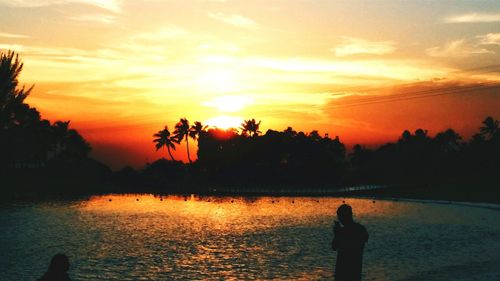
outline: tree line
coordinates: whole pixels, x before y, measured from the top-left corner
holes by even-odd
[[[468,142],[451,128],[430,136],[427,130],[404,131],[396,142],[389,142],[376,149],[369,149],[357,143],[349,154],[338,136],[332,138],[327,134],[322,135],[316,130],[306,133],[289,127],[281,131],[271,130],[261,133],[261,122],[254,119],[245,120],[240,127],[226,130],[207,126],[198,121],[192,123],[186,118],[182,118],[174,125],[172,133],[167,126],[153,135],[153,141],[157,150],[164,149],[167,157],[153,162],[138,170],[128,167],[112,174],[109,168],[89,157],[91,146],[76,130],[70,127],[70,121],[51,121],[42,118],[39,111],[25,102],[33,87],[19,86],[18,77],[24,65],[12,51],[0,55],[0,172],[6,187],[27,185],[43,191],[49,188],[78,189],[78,184],[83,189],[103,192],[112,191],[122,191],[205,192],[217,186],[261,186],[312,187],[323,186],[332,187],[355,184],[406,184],[429,185],[451,184],[475,186],[479,185],[500,186],[500,136],[499,121],[489,115],[478,127],[478,131]],[[184,141],[189,163],[177,162],[172,153]],[[189,141],[195,141],[198,146],[196,162],[191,157]]]
[[[64,179],[80,180],[86,183],[93,178],[110,173],[109,168],[88,157],[91,150],[90,144],[80,135],[78,131],[70,127],[70,121],[51,121],[43,118],[38,110],[25,102],[33,87],[20,86],[18,78],[23,68],[23,64],[16,53],[10,52],[0,53],[0,170],[5,188],[10,190],[12,184],[19,188],[25,185],[32,186],[46,182],[55,183]],[[50,184],[50,186],[57,186],[57,184]]]
[[[210,128],[197,121],[190,128],[188,119],[183,118],[176,124],[174,133],[170,135],[167,126],[155,135],[156,149],[167,147],[171,160],[174,160],[170,152],[184,139],[189,150],[187,135],[198,142],[198,158],[196,162],[190,161],[189,167],[183,168],[181,162],[167,164],[162,160],[149,164],[144,170],[147,175],[153,170],[162,173],[161,165],[166,170],[174,168],[185,177],[172,176],[163,180],[164,185],[170,181],[177,184],[179,179],[182,183],[191,178],[196,178],[202,183],[214,185],[246,185],[259,184],[297,186],[340,186],[350,184],[436,185],[458,183],[496,185],[500,183],[500,176],[497,170],[500,165],[500,136],[499,121],[488,115],[479,127],[479,131],[467,142],[451,128],[430,136],[427,130],[419,129],[412,132],[405,130],[396,142],[389,142],[376,149],[369,149],[359,144],[354,145],[351,153],[347,154],[345,146],[338,137],[330,138],[326,133],[323,137],[315,130],[308,133],[298,132],[289,127],[282,131],[270,130],[262,135],[259,122],[254,119],[245,120],[240,127],[227,130],[216,128]]]
[[[468,141],[464,140],[462,136],[451,128],[438,133],[433,137],[429,136],[428,131],[423,129],[418,129],[412,133],[407,130],[403,132],[397,142],[387,143],[376,149],[367,149],[360,145],[355,145],[350,158],[353,176],[358,180],[369,182],[385,183],[389,182],[396,183],[432,184],[453,183],[460,185],[467,184],[473,186],[483,184],[499,187],[500,181],[500,136],[499,121],[488,115],[482,122],[477,133]]]

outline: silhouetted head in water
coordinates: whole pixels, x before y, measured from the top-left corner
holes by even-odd
[[[66,255],[62,254],[56,254],[52,259],[47,272],[37,281],[60,281],[58,280],[65,281],[70,280],[67,274],[67,270],[68,271],[70,266],[68,257]]]
[[[353,215],[351,206],[350,206],[346,204],[342,204],[337,210],[337,216],[339,221],[344,225],[349,224],[353,222]]]
[[[48,271],[55,272],[67,272],[69,268],[70,264],[69,265],[69,260],[67,256],[63,254],[56,254],[52,259]]]

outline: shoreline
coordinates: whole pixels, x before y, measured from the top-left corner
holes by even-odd
[[[26,194],[17,194],[8,198],[3,198],[0,203],[29,202],[49,200],[56,200],[78,199],[89,198],[93,196],[120,195],[128,194],[162,196],[183,196],[188,197],[192,196],[201,197],[290,197],[331,198],[342,198],[365,199],[375,200],[411,202],[415,203],[449,205],[457,205],[471,207],[485,208],[500,211],[500,200],[487,201],[481,200],[475,200],[469,201],[453,199],[451,195],[450,198],[431,198],[434,196],[421,197],[417,198],[410,196],[403,196],[368,194],[358,194],[351,192],[342,192],[326,194],[310,193],[255,193],[221,192],[213,193],[195,193],[191,192],[181,193],[153,192],[149,191],[137,192],[132,191],[128,192],[112,192],[72,194],[36,194],[32,193]]]
[[[437,185],[433,186],[429,185],[395,186],[383,189],[363,191],[351,192],[344,194],[346,195],[357,197],[390,198],[397,200],[417,200],[432,201],[444,204],[448,202],[476,203],[491,204],[500,204],[500,187],[475,184],[456,184],[447,184],[445,185]]]
[[[368,199],[389,201],[393,201],[398,202],[398,201],[414,203],[432,204],[449,205],[457,205],[469,207],[473,207],[489,209],[500,211],[500,203],[477,202],[471,201],[467,202],[467,201],[440,200],[430,199],[421,199],[409,198],[387,197],[382,197],[360,196],[350,196],[344,198]]]

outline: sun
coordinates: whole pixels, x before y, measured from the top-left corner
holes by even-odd
[[[214,127],[226,130],[230,128],[238,128],[243,123],[243,119],[239,117],[229,116],[219,116],[206,120],[205,123],[209,126]]]

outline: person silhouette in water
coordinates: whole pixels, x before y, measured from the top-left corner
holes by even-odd
[[[364,246],[368,239],[368,233],[365,227],[358,223],[354,222],[352,210],[351,206],[344,204],[337,209],[337,217],[339,221],[335,221],[334,228],[333,226],[334,237],[332,241],[332,249],[337,251],[337,256],[335,268],[335,281],[357,281],[361,280],[362,266],[362,258]]]
[[[67,273],[68,270],[70,265],[69,260],[67,256],[63,254],[56,254],[52,259],[47,272],[40,278],[36,281],[71,281]]]

